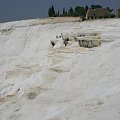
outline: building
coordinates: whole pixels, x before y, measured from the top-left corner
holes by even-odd
[[[87,13],[86,14],[86,19],[94,19],[105,18],[109,18],[110,16],[110,11],[108,9],[104,8],[98,8],[94,9],[88,9]]]
[[[116,13],[116,17],[119,18],[120,18],[120,8],[118,9],[117,9]]]

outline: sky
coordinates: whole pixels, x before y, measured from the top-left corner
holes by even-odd
[[[102,7],[106,7],[108,6],[112,8],[113,9],[118,9],[116,8],[120,7],[120,0],[0,0],[0,22],[13,21],[25,19],[40,18],[44,17],[48,17],[48,10],[51,5],[54,5],[55,9],[55,10],[59,10],[58,9],[62,11],[63,8],[65,7],[67,9],[71,7],[71,6],[74,7],[78,5],[79,6],[84,6],[88,5],[89,6],[93,4],[98,4],[104,6]]]

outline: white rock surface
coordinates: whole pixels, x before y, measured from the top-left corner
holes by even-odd
[[[120,120],[120,19],[107,19],[105,20],[101,20],[80,22],[58,23],[54,24],[50,24],[40,25],[42,24],[32,25],[34,20],[10,22],[8,23],[0,23],[0,120]],[[64,32],[70,34],[84,32],[93,32],[99,33],[103,42],[101,46],[96,48],[89,49],[85,48],[80,48],[76,42],[70,43],[67,47],[61,46],[60,42],[54,49],[50,44],[50,40],[55,39],[56,35]]]

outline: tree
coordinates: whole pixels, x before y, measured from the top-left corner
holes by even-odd
[[[75,9],[76,12],[79,12],[80,10],[80,6],[76,6]]]
[[[85,11],[87,12],[89,8],[86,4]]]
[[[65,16],[65,8],[63,8],[63,16]]]
[[[66,16],[68,16],[68,14],[67,9],[66,11],[64,7],[63,10],[63,14],[61,15],[65,17]]]
[[[80,11],[81,7],[80,6],[76,6],[75,9],[74,16],[80,16],[80,15],[81,9]]]
[[[85,16],[86,15],[86,11],[85,11],[84,7],[76,6],[74,14],[74,16]]]
[[[55,15],[56,17],[55,12],[53,4],[52,7],[49,8],[48,13],[49,17],[55,17]]]
[[[68,13],[66,9],[65,14],[65,16],[68,16]]]
[[[91,5],[91,8],[94,9],[98,8],[102,8],[102,5]]]
[[[109,7],[105,8],[109,10],[109,12],[112,12],[114,10],[109,8],[111,7]]]
[[[72,7],[70,7],[69,11],[68,9],[68,14],[69,16],[73,16],[74,11]]]
[[[58,18],[60,16],[59,11],[59,9],[57,14]]]

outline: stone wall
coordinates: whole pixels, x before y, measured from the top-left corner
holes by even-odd
[[[89,9],[86,14],[86,19],[94,19],[101,18],[110,17],[110,13],[109,10],[108,10],[105,8],[97,8],[95,9]]]
[[[80,47],[91,48],[97,47],[101,45],[101,41],[99,40],[79,40],[78,42]]]
[[[116,17],[119,18],[120,18],[120,8],[118,9],[117,9],[116,13]]]

